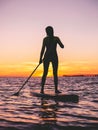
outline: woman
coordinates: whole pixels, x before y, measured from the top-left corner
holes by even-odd
[[[44,86],[46,78],[47,75],[50,62],[52,62],[53,71],[54,79],[55,89],[55,93],[60,93],[60,91],[58,89],[58,74],[57,76],[58,70],[58,57],[56,49],[57,47],[57,45],[58,43],[61,48],[64,48],[64,46],[58,37],[54,36],[54,34],[53,27],[49,26],[47,27],[46,28],[46,32],[47,36],[43,39],[42,51],[41,49],[39,64],[40,63],[44,62],[43,63],[44,70],[41,83],[41,93],[44,93]]]

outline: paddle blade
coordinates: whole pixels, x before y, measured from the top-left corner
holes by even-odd
[[[19,92],[15,93],[11,96],[19,96]]]

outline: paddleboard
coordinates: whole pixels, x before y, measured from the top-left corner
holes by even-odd
[[[79,96],[74,94],[61,94],[63,93],[56,94],[47,94],[43,93],[45,94],[37,92],[32,92],[33,96],[44,98],[48,99],[52,99],[56,101],[67,102],[76,102],[76,104],[79,100]]]

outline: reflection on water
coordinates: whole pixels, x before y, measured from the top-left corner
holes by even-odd
[[[52,100],[48,100],[44,98],[35,97],[32,95],[32,91],[39,91],[40,89],[40,78],[31,78],[21,91],[19,96],[18,97],[14,96],[10,96],[14,93],[17,92],[25,80],[25,78],[0,78],[0,130],[11,128],[19,130],[24,130],[31,129],[31,128],[35,130],[41,129],[58,130],[63,130],[63,128],[78,128],[83,127],[96,130],[98,129],[98,77],[60,77],[59,80],[59,88],[63,93],[70,94],[77,94],[79,97],[79,103],[61,102]],[[45,87],[45,92],[52,93],[54,93],[54,89],[53,82],[52,78],[48,78]]]
[[[39,115],[42,120],[42,123],[45,124],[56,124],[57,120],[57,115],[56,114],[58,110],[57,105],[58,107],[58,102],[55,102],[53,105],[50,101],[49,103],[49,99],[48,101],[42,98],[41,100],[41,104],[40,115]]]

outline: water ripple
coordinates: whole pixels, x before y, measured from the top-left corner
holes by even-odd
[[[52,100],[43,99],[36,97],[32,96],[32,91],[39,90],[40,90],[40,78],[31,78],[30,80],[24,87],[21,91],[19,96],[10,96],[13,94],[17,92],[22,85],[26,78],[0,78],[0,130],[3,129],[11,128],[19,130],[24,130],[28,128],[35,128],[35,130],[38,128],[48,129],[53,130],[59,130],[59,128],[63,130],[64,127],[68,128],[68,127],[73,129],[75,127],[80,128],[94,128],[94,130],[98,130],[98,92],[98,77],[59,77],[59,88],[63,93],[68,94],[77,94],[79,97],[79,103],[60,102]],[[54,92],[53,78],[48,78],[46,82],[45,89],[45,91],[50,92],[48,93]]]

